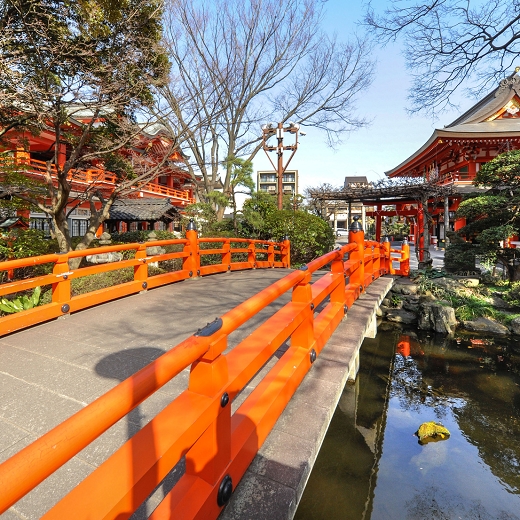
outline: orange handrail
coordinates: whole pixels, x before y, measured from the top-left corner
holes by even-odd
[[[325,344],[352,304],[373,280],[389,272],[390,252],[388,245],[365,241],[362,232],[351,232],[349,244],[335,250],[294,271],[220,317],[99,398],[5,462],[0,465],[0,514],[6,510],[145,399],[185,368],[191,365],[188,388],[50,510],[44,515],[45,519],[122,519],[129,518],[182,457],[186,457],[186,472],[154,512],[151,519],[216,518],[297,387]],[[288,290],[292,290],[292,299],[225,355],[229,335]],[[289,337],[291,345],[232,416],[230,403]],[[188,255],[183,258],[189,269],[199,267],[198,256]],[[330,271],[311,284],[311,274],[330,264]],[[185,248],[197,240],[195,234],[188,232]],[[229,258],[227,243],[220,254]],[[258,240],[248,244],[256,247]],[[210,244],[218,240],[206,239]]]
[[[391,257],[390,263],[390,267],[389,271],[391,275],[409,276],[410,272],[410,247],[408,241],[405,239],[402,245],[401,249],[391,248],[389,250],[391,255],[393,254],[398,256]],[[399,268],[395,269],[392,264],[394,261],[399,263]]]
[[[60,316],[115,299],[177,281],[221,272],[257,268],[290,267],[290,241],[276,242],[236,238],[198,238],[196,230],[187,231],[185,239],[158,240],[149,242],[114,245],[97,248],[73,251],[62,254],[54,254],[0,262],[0,272],[38,265],[53,264],[52,273],[40,276],[0,284],[0,296],[7,296],[39,286],[52,285],[52,299],[51,303],[13,314],[0,317],[0,335],[10,333]],[[134,268],[134,277],[132,281],[76,296],[71,296],[71,280],[73,279],[125,268]],[[134,251],[134,258],[75,269],[69,269],[69,260],[89,256],[123,251]],[[183,264],[181,269],[151,276],[148,271],[149,264],[168,260],[181,259]],[[147,249],[154,246],[164,246],[175,245],[182,247],[182,251],[159,254],[151,256],[147,254]],[[249,257],[247,261],[234,261],[232,255],[243,251],[243,248],[231,247],[237,243],[246,243]],[[201,267],[201,257],[220,254],[220,262]],[[201,249],[200,244],[207,242],[224,244],[222,248],[213,250]],[[259,259],[262,255],[268,259]]]

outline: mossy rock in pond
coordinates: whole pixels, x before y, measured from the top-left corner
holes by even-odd
[[[419,439],[419,444],[425,444],[429,442],[434,442],[447,439],[450,435],[449,430],[439,423],[433,421],[423,423],[415,433],[415,434]]]

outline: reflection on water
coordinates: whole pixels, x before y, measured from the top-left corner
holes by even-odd
[[[520,520],[520,344],[517,340],[463,336],[452,339],[441,336],[380,332],[376,339],[366,339],[361,350],[361,367],[356,383],[345,388],[296,514],[295,520],[364,520],[475,519]],[[420,445],[414,433],[426,420],[441,423],[452,433],[448,440]]]

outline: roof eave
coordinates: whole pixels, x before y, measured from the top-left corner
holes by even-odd
[[[520,131],[513,131],[473,132],[453,132],[446,129],[436,129],[430,138],[420,149],[397,166],[391,170],[385,172],[386,177],[392,177],[405,171],[405,166],[409,165],[406,170],[414,169],[413,163],[417,163],[429,153],[437,144],[439,139],[469,139],[473,140],[484,139],[499,139],[505,137],[520,137]]]
[[[411,162],[416,160],[420,157],[426,154],[436,142],[439,138],[439,130],[435,129],[431,136],[425,144],[418,150],[404,161],[394,168],[383,173],[388,177],[392,177],[396,175],[405,166]]]

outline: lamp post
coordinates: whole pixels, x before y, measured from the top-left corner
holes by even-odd
[[[277,201],[278,209],[282,210],[283,188],[283,175],[296,151],[298,146],[298,134],[307,135],[299,131],[300,125],[290,121],[284,128],[283,123],[278,123],[276,127],[272,122],[262,126],[262,140],[263,148],[273,167],[277,174]],[[292,133],[295,137],[294,144],[285,146],[283,142],[285,132]],[[283,154],[285,150],[289,150],[293,152],[284,166],[283,162]],[[277,164],[276,167],[268,153],[272,151],[277,151]],[[270,146],[268,143],[269,138],[276,135],[277,143],[275,146]]]

